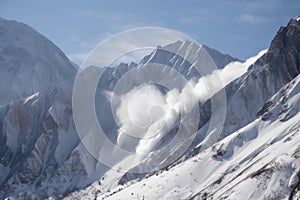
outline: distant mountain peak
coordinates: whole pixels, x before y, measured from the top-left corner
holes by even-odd
[[[177,41],[175,42],[167,45],[162,47],[163,46],[158,46],[154,52],[153,51],[151,55],[146,56],[142,59],[141,63],[149,62],[151,59],[158,58],[158,56],[161,60],[163,56],[162,54],[166,54],[167,52],[171,53],[175,53],[179,55],[183,55],[187,53],[197,53],[198,48],[204,48],[206,51],[211,57],[215,64],[218,69],[224,68],[224,66],[225,66],[231,62],[237,61],[241,61],[241,60],[232,56],[231,55],[222,53],[219,51],[206,45],[199,45],[193,42],[189,41]]]
[[[28,25],[12,20],[8,20],[1,18],[0,21],[0,67],[1,71],[0,78],[0,104],[7,103],[12,100],[25,97],[47,87],[52,87],[60,82],[73,78],[76,74],[76,69],[61,50],[47,38],[36,31]]]
[[[293,18],[293,20],[299,22],[300,20],[300,16],[297,16]]]

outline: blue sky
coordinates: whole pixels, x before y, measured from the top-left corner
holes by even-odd
[[[193,38],[201,44],[205,44],[220,51],[242,59],[245,59],[256,54],[261,50],[267,48],[280,26],[285,26],[288,22],[290,18],[300,15],[300,4],[298,0],[261,0],[257,1],[251,0],[240,1],[236,0],[221,1],[213,0],[208,1],[194,0],[187,1],[177,0],[170,1],[156,0],[147,1],[137,0],[128,1],[122,0],[99,1],[93,0],[82,1],[76,0],[55,0],[51,1],[29,0],[25,1],[9,0],[0,0],[0,16],[7,19],[13,19],[28,24],[46,36],[62,49],[71,60],[79,64],[91,49],[100,42],[112,35],[133,28],[151,26],[163,27],[173,29],[184,33]]]

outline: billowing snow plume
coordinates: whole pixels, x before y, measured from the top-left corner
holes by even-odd
[[[214,70],[212,74],[200,78],[194,85],[194,91],[198,98],[199,102],[203,103],[208,100],[212,96],[231,82],[241,76],[247,71],[248,67],[252,65],[255,61],[267,52],[267,49],[261,51],[256,55],[252,57],[251,57],[244,62],[237,61],[228,63],[223,69]],[[218,82],[216,78],[219,76],[222,81],[222,83]]]
[[[173,129],[176,122],[179,118],[181,112],[188,113],[194,105],[189,97],[191,92],[191,90],[184,88],[180,93],[178,89],[173,89],[164,94],[159,89],[153,85],[146,85],[141,87],[135,88],[120,97],[120,105],[117,111],[117,117],[120,124],[118,141],[118,145],[126,149],[134,150],[138,153],[148,153],[160,140],[163,137]],[[185,105],[191,105],[189,106],[183,106]],[[187,101],[184,103],[180,102]]]
[[[222,69],[217,69],[210,74],[204,77],[202,77],[197,81],[190,81],[188,85],[184,86],[181,91],[175,88],[170,90],[164,94],[155,85],[147,84],[132,89],[128,92],[118,97],[120,102],[119,106],[116,110],[116,120],[119,124],[118,146],[124,149],[138,153],[149,153],[157,143],[168,133],[174,128],[175,124],[180,118],[182,112],[188,113],[194,105],[195,106],[191,99],[191,95],[196,96],[199,102],[203,103],[213,96],[217,92],[234,80],[245,73],[250,65],[251,65],[267,51],[265,50],[258,53],[258,55],[252,57],[243,62],[232,62],[228,64]],[[224,83],[217,82],[215,81],[217,76],[219,76]],[[189,108],[183,105],[189,105]]]

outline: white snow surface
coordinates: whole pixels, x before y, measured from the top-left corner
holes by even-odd
[[[288,105],[288,109],[282,109],[283,102],[277,101],[275,106],[272,109],[273,117],[265,121],[259,118],[215,144],[214,146],[178,165],[167,170],[159,172],[155,175],[135,183],[129,183],[127,186],[117,187],[106,193],[96,199],[110,199],[115,200],[122,199],[187,199],[200,198],[206,196],[215,199],[227,198],[232,199],[288,199],[290,193],[297,182],[300,164],[298,157],[300,150],[300,122],[299,124],[300,115],[298,111],[300,108],[300,75],[294,81],[282,89],[286,94],[287,99],[283,104]],[[281,97],[280,91],[273,98]],[[285,121],[287,115],[291,117]],[[286,178],[291,180],[285,183]]]

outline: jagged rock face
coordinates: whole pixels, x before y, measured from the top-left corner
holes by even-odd
[[[272,97],[278,90],[293,79],[299,74],[300,64],[300,29],[299,22],[295,20],[291,20],[287,26],[281,28],[273,40],[267,53],[257,60],[249,69],[247,73],[226,87],[226,95],[227,93],[229,103],[227,108],[228,112],[226,121],[224,126],[223,137],[240,128],[256,118],[257,112],[261,109],[268,99]]]
[[[56,170],[61,167],[68,158],[72,151],[78,145],[79,140],[75,130],[72,118],[71,101],[71,95],[73,80],[76,74],[76,70],[67,58],[54,44],[31,28],[24,24],[9,20],[0,19],[0,123],[0,199],[12,193],[31,192],[42,186],[44,182],[54,175]],[[25,185],[29,187],[21,187]]]
[[[79,139],[76,132],[72,118],[72,112],[69,99],[65,97],[63,93],[55,88],[52,91],[40,92],[21,100],[5,105],[1,108],[1,144],[1,150],[0,177],[1,198],[12,193],[30,193],[34,191],[41,194],[48,196],[48,193],[40,192],[45,189],[46,182],[51,182],[55,174],[60,177],[66,176],[58,170],[63,167],[73,150],[79,144]],[[80,170],[71,170],[68,176],[72,177],[74,173],[79,173]],[[27,185],[22,189],[21,185]],[[49,184],[49,188],[54,187]],[[63,189],[61,193],[68,189]]]
[[[268,56],[266,58],[266,62],[269,62],[273,69],[279,70],[283,75],[288,77],[282,77],[287,79],[287,81],[295,77],[299,74],[299,63],[300,35],[300,22],[295,20],[291,20],[287,27],[282,27],[278,32],[271,44]],[[278,66],[282,66],[279,69]]]

